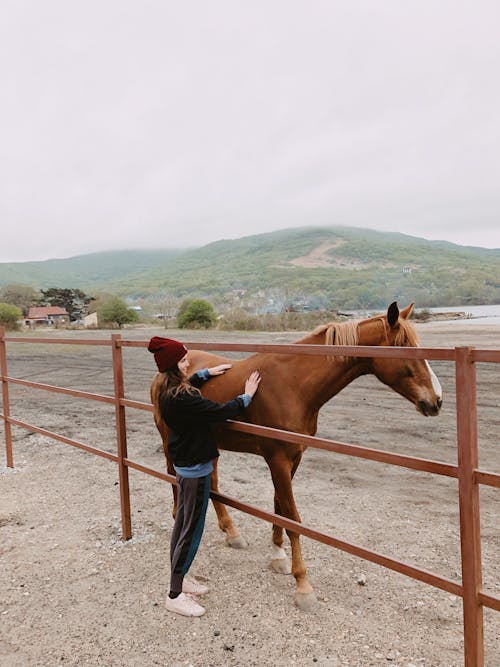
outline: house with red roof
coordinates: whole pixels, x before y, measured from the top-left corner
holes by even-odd
[[[38,326],[54,326],[58,324],[65,324],[69,323],[70,319],[68,312],[64,308],[53,306],[47,306],[45,307],[30,307],[27,317],[25,319],[25,324],[31,328]]]

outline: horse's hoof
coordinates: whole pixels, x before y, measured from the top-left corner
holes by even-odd
[[[247,547],[247,543],[244,538],[238,535],[239,536],[230,536],[226,535],[226,544],[232,548],[239,549],[243,549]]]
[[[309,593],[295,593],[295,601],[296,605],[301,611],[310,612],[315,611],[319,607],[319,603],[315,593],[313,591]]]
[[[287,575],[291,574],[292,570],[291,563],[288,558],[281,558],[279,559],[275,559],[271,560],[271,566],[272,570],[278,573]]]

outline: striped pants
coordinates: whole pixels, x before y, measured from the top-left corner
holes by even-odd
[[[198,478],[186,478],[177,474],[178,494],[178,500],[177,511],[172,533],[170,547],[171,574],[170,587],[170,593],[181,593],[183,580],[189,569],[197,552],[203,532],[209,497],[211,474]]]

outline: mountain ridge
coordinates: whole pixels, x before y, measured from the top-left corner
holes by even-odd
[[[221,239],[197,248],[106,251],[67,258],[32,262],[0,263],[0,285],[23,284],[39,289],[55,286],[79,288],[89,293],[107,291],[129,299],[153,299],[156,294],[167,291],[179,298],[198,297],[221,301],[234,290],[254,294],[281,290],[296,298],[312,300],[318,307],[335,304],[344,307],[379,306],[394,298],[416,298],[420,305],[460,305],[464,303],[500,303],[500,250],[454,244],[448,241],[432,241],[397,232],[386,232],[341,226],[329,227],[306,227],[279,230],[232,239]]]

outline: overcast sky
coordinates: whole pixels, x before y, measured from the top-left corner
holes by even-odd
[[[0,11],[0,58],[2,101],[0,105],[0,262],[65,257],[107,249],[190,246],[289,227],[313,225],[352,225],[486,247],[500,247],[500,2],[496,0],[322,0],[197,0],[2,0]]]

